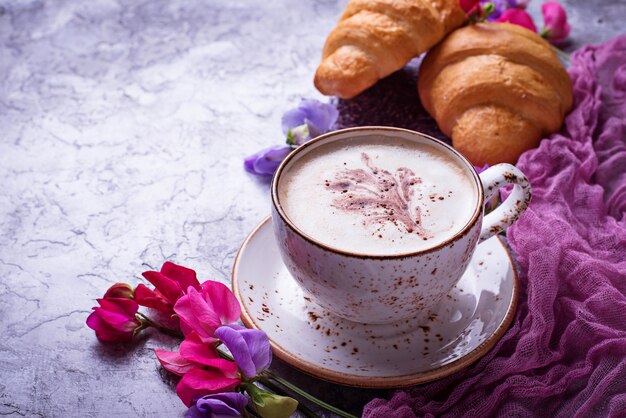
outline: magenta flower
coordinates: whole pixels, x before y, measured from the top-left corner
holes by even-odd
[[[132,288],[130,285],[123,283],[116,283],[109,288],[104,295],[104,299],[116,298],[120,298],[133,299],[134,297],[134,293]]]
[[[188,360],[181,356],[179,352],[175,351],[174,352],[161,349],[155,347],[154,351],[158,360],[164,369],[178,376],[182,376],[186,373],[197,368],[201,368],[202,364]]]
[[[240,393],[232,392],[230,393],[223,393],[203,396],[197,400],[185,414],[185,418],[215,418],[238,417],[242,416],[244,409],[248,402],[248,398]]]
[[[327,132],[333,127],[338,117],[338,112],[335,106],[311,99],[302,99],[297,108],[287,111],[282,118],[282,127],[288,145],[269,147],[249,156],[244,159],[244,169],[250,173],[261,176],[272,176],[282,161],[293,149],[309,140]]]
[[[139,305],[155,309],[169,316],[174,314],[173,308],[178,299],[186,293],[188,288],[192,287],[199,290],[201,287],[196,275],[196,271],[175,264],[170,262],[165,262],[159,272],[153,271],[147,271],[141,274],[156,288],[153,290],[140,283],[135,290],[135,299]]]
[[[96,300],[101,307],[94,307],[92,312],[87,319],[86,324],[95,331],[96,335],[99,340],[107,342],[130,341],[136,330],[140,328],[142,324],[135,316],[138,310],[138,305],[134,300],[126,298],[105,298]]]
[[[232,355],[235,362],[244,375],[249,378],[254,378],[261,371],[268,368],[271,363],[272,358],[269,340],[264,331],[248,329],[237,325],[226,325],[216,329],[215,336],[228,348]]]
[[[244,169],[249,173],[262,176],[272,176],[280,164],[292,150],[292,147],[288,145],[282,146],[273,146],[262,150],[247,157],[244,161]]]
[[[212,343],[215,339],[215,330],[225,324],[236,322],[239,318],[241,314],[241,309],[237,300],[231,291],[224,284],[213,281],[207,281],[202,284],[200,292],[192,287],[189,288],[187,294],[181,297],[175,305],[174,310],[179,317],[181,322],[181,329],[187,335],[192,331],[196,332],[201,340],[206,343]]]
[[[191,406],[194,400],[207,395],[232,391],[240,384],[240,379],[234,375],[231,376],[224,374],[222,370],[210,368],[202,369],[197,368],[186,373],[177,385],[176,392],[180,399],[187,407]]]
[[[259,330],[252,330],[236,325],[223,325],[216,330],[215,334],[228,349],[233,356],[234,362],[221,358],[214,344],[204,342],[196,332],[190,333],[181,344],[178,352],[154,349],[159,361],[165,369],[182,377],[176,389],[178,396],[188,407],[198,395],[199,396],[231,390],[237,386],[241,381],[238,371],[248,378],[255,378],[259,372],[268,368],[271,363],[271,348],[266,334]]]
[[[188,372],[194,369],[212,367],[223,371],[225,375],[234,376],[237,371],[237,366],[231,361],[221,358],[213,344],[205,344],[195,332],[191,332],[181,344],[178,352],[172,352],[156,348],[154,351],[161,365],[168,371],[179,376],[183,376]]]
[[[239,384],[238,368],[236,364],[220,357],[214,344],[204,343],[196,333],[192,332],[181,344],[178,352],[172,352],[155,348],[155,353],[162,366],[168,371],[182,377],[176,388],[177,394],[188,407],[196,397],[223,391],[231,390]]]
[[[534,32],[538,31],[537,30],[532,18],[525,10],[519,9],[508,9],[502,13],[502,15],[495,21],[500,22],[506,22],[518,25],[526,28]]]
[[[541,36],[553,43],[557,43],[565,39],[569,35],[571,28],[567,20],[566,10],[557,2],[546,2],[542,4],[541,8],[544,20],[544,27],[541,32]]]
[[[202,341],[196,332],[192,332],[181,344],[179,348],[180,355],[187,360],[194,362],[202,367],[206,366],[215,368],[223,371],[225,375],[234,376],[237,372],[237,365],[231,361],[224,359],[219,355],[215,346],[213,343],[208,344]]]

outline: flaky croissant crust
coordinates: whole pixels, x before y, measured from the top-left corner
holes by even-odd
[[[427,54],[420,68],[418,87],[423,106],[437,122],[443,133],[452,137],[453,144],[477,164],[504,162],[515,162],[520,153],[537,145],[541,137],[559,130],[565,115],[572,105],[572,90],[569,76],[549,44],[535,33],[515,25],[503,23],[481,23],[456,30]]]
[[[348,4],[339,22],[330,34],[324,46],[322,62],[317,70],[314,81],[316,86],[322,93],[347,98],[353,97],[374,84],[380,79],[403,67],[408,61],[422,53],[439,41],[451,30],[461,25],[464,20],[464,14],[457,0],[352,0]]]

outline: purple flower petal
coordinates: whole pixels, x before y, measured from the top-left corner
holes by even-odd
[[[244,165],[245,170],[252,174],[266,176],[272,176],[282,161],[291,151],[291,147],[287,146],[272,146],[274,147],[267,148],[245,158]]]
[[[216,332],[216,336],[226,345],[233,356],[235,362],[239,367],[245,376],[249,378],[252,378],[256,376],[256,368],[244,339],[241,334],[231,327],[221,326]]]
[[[329,131],[335,123],[338,117],[338,112],[336,108],[333,104],[323,103],[314,99],[305,99],[303,98],[297,108],[287,111],[282,118],[282,128],[285,135],[291,130],[304,124],[308,125],[310,135],[306,140],[316,137]]]
[[[224,325],[217,329],[215,334],[230,351],[236,363],[246,377],[251,378],[255,377],[259,371],[266,369],[271,364],[271,349],[268,337],[263,331],[247,329],[237,325]]]
[[[195,406],[193,406],[189,408],[185,414],[185,418],[203,418],[210,417],[210,415],[206,415],[202,412],[198,410]]]
[[[525,9],[528,5],[530,1],[531,0],[507,0],[510,9],[511,8],[516,8]]]
[[[268,368],[270,366],[272,359],[271,347],[267,335],[264,331],[246,329],[240,331],[248,347],[252,360],[256,367],[257,373]]]
[[[314,138],[329,131],[335,123],[338,117],[338,111],[334,105],[320,102],[316,100],[308,99],[302,99],[299,107],[303,110],[306,116],[305,122],[309,128],[311,138]]]
[[[294,145],[300,145],[311,139],[329,131],[335,123],[338,117],[338,111],[334,105],[324,103],[311,99],[302,99],[298,107],[288,111],[282,116],[282,127],[283,131],[288,137],[288,143]],[[280,164],[280,163],[293,149],[289,146],[275,146],[260,151],[245,158],[244,163],[245,170],[252,174],[264,176],[272,176]]]
[[[185,418],[212,418],[217,416],[222,417],[227,417],[231,416],[236,417],[240,417],[249,400],[245,395],[235,392],[222,393],[203,396],[197,400],[195,404],[187,412]]]
[[[261,151],[258,152],[249,156],[244,159],[244,169],[248,172],[254,174],[258,174],[254,172],[254,163],[259,156],[261,152]]]
[[[288,131],[298,126],[305,124],[305,119],[307,115],[304,110],[299,107],[298,108],[292,109],[284,113],[281,120],[283,133],[287,135]]]

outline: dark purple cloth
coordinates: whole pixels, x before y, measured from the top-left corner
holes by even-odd
[[[602,45],[584,47],[573,54],[569,71],[574,87],[574,108],[567,117],[563,131],[542,141],[539,147],[523,154],[517,165],[530,179],[534,192],[533,201],[524,215],[508,232],[508,238],[520,265],[521,289],[517,314],[510,329],[491,351],[471,367],[439,381],[396,392],[390,400],[376,399],[365,406],[364,416],[370,418],[405,418],[419,416],[489,416],[626,417],[626,35]]]

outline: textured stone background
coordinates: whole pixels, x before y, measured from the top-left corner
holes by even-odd
[[[184,408],[175,395],[170,377],[161,370],[151,351],[153,347],[175,348],[176,340],[148,334],[131,345],[100,345],[84,322],[96,297],[117,280],[138,284],[141,272],[170,259],[198,270],[201,278],[228,281],[235,253],[249,230],[269,213],[268,182],[248,176],[241,168],[242,158],[256,149],[281,142],[280,116],[303,96],[320,98],[311,81],[325,37],[341,13],[345,1],[126,1],[112,0],[84,1],[0,0],[0,265],[0,415],[35,417],[181,417]],[[573,25],[571,49],[584,43],[603,41],[623,31],[626,2],[564,0]],[[366,401],[387,392],[364,391],[330,385],[301,374],[276,360],[272,368],[324,399],[358,414]],[[386,108],[408,112],[405,126],[433,125],[410,106],[415,97],[411,69],[386,80]],[[343,125],[392,121],[370,105],[342,103]],[[539,1],[530,8],[537,13]]]

